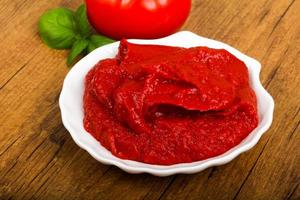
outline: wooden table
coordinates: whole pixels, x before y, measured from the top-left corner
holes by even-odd
[[[194,1],[191,14],[183,29],[192,31],[203,36],[223,41],[261,61],[262,65],[261,79],[263,84],[272,95],[276,103],[273,123],[271,129],[266,133],[255,147],[224,166],[214,167],[193,175],[177,175],[164,178],[155,177],[147,174],[137,175],[128,174],[115,167],[102,165],[75,144],[61,122],[58,99],[64,78],[68,71],[66,64],[67,51],[58,51],[50,49],[42,43],[37,33],[37,22],[39,17],[45,10],[60,6],[75,8],[83,2],[79,0],[53,0],[49,1],[15,0],[0,0],[0,44],[1,48],[0,63],[0,199],[150,199],[242,199],[300,199],[300,84],[300,0],[200,0]]]

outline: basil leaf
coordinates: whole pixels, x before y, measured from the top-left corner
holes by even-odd
[[[74,17],[74,12],[68,9],[64,8],[59,8],[48,11],[40,17],[40,18],[38,26],[40,35],[42,39],[49,47],[57,49],[67,49],[71,48],[76,39],[76,27]]]
[[[115,41],[107,37],[100,35],[93,35],[89,38],[90,42],[89,40],[88,51],[89,53],[95,49],[101,46],[114,42]]]
[[[67,59],[67,63],[69,66],[74,63],[75,58],[77,58],[87,47],[89,43],[87,40],[83,39],[80,39],[78,40],[74,43],[70,52]]]
[[[89,36],[91,32],[91,27],[90,27],[88,19],[86,13],[86,6],[84,4],[79,7],[78,8],[75,13],[75,18],[77,25],[78,30],[82,37],[85,38]]]

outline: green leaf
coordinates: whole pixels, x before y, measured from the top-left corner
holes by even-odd
[[[74,18],[74,12],[68,9],[64,8],[58,8],[49,11],[45,13],[40,17],[38,25],[39,31],[39,33],[42,39],[49,47],[57,49],[68,49],[72,47],[72,45],[76,40],[77,35],[76,34],[76,26]]]
[[[107,37],[100,35],[93,35],[89,38],[90,42],[89,40],[88,51],[89,53],[95,49],[101,46],[114,42],[115,41]]]
[[[82,54],[87,47],[89,43],[87,40],[83,39],[80,39],[78,40],[74,43],[70,52],[67,59],[67,64],[70,66],[79,55]]]
[[[90,36],[91,32],[91,28],[87,17],[86,10],[86,6],[84,4],[79,7],[78,8],[75,13],[75,18],[77,25],[78,30],[82,37],[85,38],[89,36]]]

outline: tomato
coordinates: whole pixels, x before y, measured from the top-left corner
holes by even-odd
[[[191,6],[191,0],[86,0],[87,10],[87,14],[90,22],[98,32],[115,39],[128,38],[158,38],[166,36],[175,32],[182,26],[188,16]]]

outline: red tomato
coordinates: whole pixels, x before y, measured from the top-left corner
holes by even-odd
[[[88,18],[90,22],[97,31],[114,39],[129,38],[159,38],[173,33],[179,29],[185,21],[188,16],[191,6],[191,0],[86,0]]]

